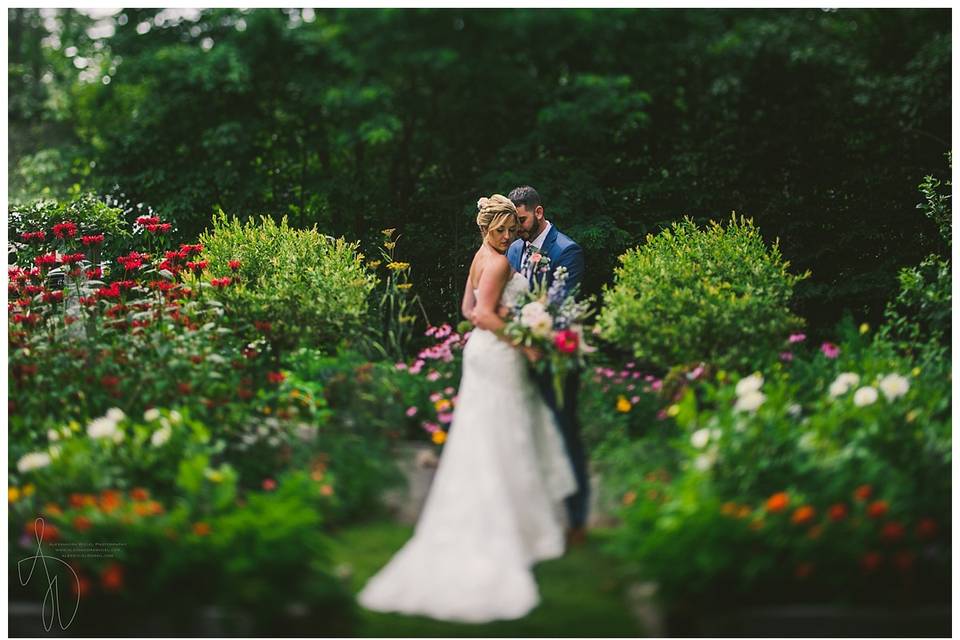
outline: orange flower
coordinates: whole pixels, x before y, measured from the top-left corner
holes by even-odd
[[[915,560],[915,552],[904,550],[895,554],[893,561],[898,570],[902,572],[909,572],[913,568]]]
[[[42,542],[53,542],[59,539],[59,531],[56,526],[42,521],[38,526],[36,519],[26,523],[24,528],[26,533],[35,539],[39,536]]]
[[[905,531],[903,525],[894,521],[892,521],[885,524],[882,528],[881,533],[881,537],[885,542],[892,543],[899,541],[904,537]]]
[[[804,505],[796,509],[792,515],[791,520],[794,524],[801,525],[805,525],[812,521],[815,515],[815,511],[813,507],[808,505]]]
[[[737,519],[743,519],[749,516],[752,512],[751,508],[745,505],[743,505],[738,508],[736,515]]]
[[[447,436],[446,432],[440,430],[436,430],[432,435],[432,440],[435,444],[439,445],[443,444],[446,440]]]
[[[90,529],[92,525],[90,519],[85,516],[80,515],[73,518],[73,525],[75,529],[81,532],[84,532]]]
[[[69,498],[69,503],[72,508],[80,508],[86,506],[92,506],[96,504],[96,498],[90,494],[72,493]]]
[[[828,511],[828,516],[832,521],[837,522],[844,520],[848,516],[849,510],[847,506],[843,503],[838,503],[831,506]]]
[[[196,535],[200,536],[204,536],[210,534],[211,528],[209,524],[205,522],[198,522],[193,524],[193,531]]]
[[[152,500],[147,503],[149,506],[151,515],[156,515],[160,514],[164,512],[164,508],[161,503],[154,500]]]
[[[867,508],[867,514],[872,518],[879,519],[886,515],[889,509],[888,503],[882,500],[878,500],[870,504]]]
[[[52,516],[61,515],[63,512],[61,508],[57,504],[53,503],[49,503],[44,506],[43,511],[45,513]]]
[[[732,502],[727,502],[722,505],[720,510],[723,515],[734,517],[737,513],[738,509],[736,504]]]
[[[873,491],[872,486],[868,484],[864,484],[856,488],[854,492],[854,497],[859,501],[865,501],[869,499],[872,495]]]
[[[625,493],[622,498],[622,505],[628,506],[632,504],[636,501],[637,495],[635,491],[632,490]]]
[[[333,487],[329,484],[325,484],[321,486],[320,491],[321,495],[328,497],[333,495],[334,491]]]
[[[78,573],[77,580],[69,580],[71,593],[76,597],[83,597],[90,592],[91,584],[90,580],[85,576]]]
[[[937,523],[931,518],[923,518],[918,523],[916,527],[916,536],[922,540],[927,540],[933,538],[937,532]]]
[[[101,584],[106,591],[118,591],[122,589],[124,581],[123,567],[116,562],[108,564],[100,574]]]
[[[149,499],[149,492],[146,488],[138,487],[131,490],[130,495],[133,500],[138,501],[145,501]]]
[[[766,510],[772,513],[777,513],[783,511],[789,504],[790,499],[787,493],[783,492],[779,492],[771,496],[766,503]]]
[[[867,552],[861,559],[861,566],[865,572],[870,573],[878,569],[882,562],[882,557],[879,553],[873,552]]]
[[[103,490],[100,495],[99,505],[101,510],[107,513],[109,513],[117,509],[121,503],[121,495],[119,491],[113,490]]]
[[[813,571],[814,567],[812,563],[806,562],[802,562],[797,565],[795,569],[794,574],[797,579],[803,579],[808,577]]]

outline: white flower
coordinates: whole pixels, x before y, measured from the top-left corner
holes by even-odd
[[[872,404],[878,399],[878,392],[874,387],[866,386],[857,390],[854,395],[853,401],[856,406],[864,406]]]
[[[838,375],[834,382],[829,386],[829,395],[832,397],[837,397],[846,393],[860,382],[860,377],[856,373],[846,372]]]
[[[801,404],[793,403],[787,408],[787,412],[789,416],[795,417],[799,416],[802,410]]]
[[[169,412],[170,419],[173,424],[179,424],[182,420],[182,416],[177,410],[173,410]]]
[[[750,393],[759,391],[764,381],[763,376],[757,373],[756,373],[739,380],[736,386],[736,393],[738,397],[743,396]]]
[[[709,442],[711,434],[707,428],[701,428],[693,433],[691,437],[691,442],[695,448],[700,449],[704,448]]]
[[[52,441],[56,441],[60,439],[60,433],[54,429],[50,429],[49,431],[48,429],[48,440]]]
[[[113,438],[118,431],[116,422],[110,418],[109,415],[94,419],[87,427],[87,433],[90,438]]]
[[[51,461],[51,457],[48,453],[40,452],[34,452],[23,455],[19,460],[17,464],[18,472],[25,473],[34,469],[41,468],[49,465]]]
[[[910,386],[909,379],[896,373],[892,373],[885,376],[879,381],[878,386],[888,400],[893,400],[906,394]]]
[[[547,311],[543,304],[538,301],[533,301],[525,305],[521,310],[521,324],[526,327],[530,328],[534,335],[545,337],[549,336],[553,326],[553,319]]]
[[[816,438],[815,434],[811,431],[807,431],[799,438],[798,443],[799,447],[804,450],[811,451],[815,448]]]
[[[144,412],[144,421],[149,422],[157,421],[160,417],[160,411],[156,408],[151,408]]]
[[[107,418],[114,422],[118,422],[124,419],[126,416],[124,412],[120,409],[115,407],[108,410],[106,414]]]
[[[716,450],[697,456],[694,461],[694,467],[700,471],[707,471],[712,467],[716,460]]]
[[[762,405],[765,401],[766,397],[762,392],[754,390],[739,397],[734,407],[734,410],[739,411],[754,411]]]
[[[61,448],[58,444],[53,446],[49,447],[48,451],[50,456],[52,460],[57,460],[60,456]]]
[[[169,425],[165,425],[154,432],[151,436],[151,444],[155,447],[159,447],[166,443],[170,438],[172,434],[172,431]]]

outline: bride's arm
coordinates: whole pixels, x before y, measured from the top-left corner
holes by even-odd
[[[506,258],[490,260],[484,269],[480,277],[472,319],[475,325],[479,328],[498,333],[506,324],[497,312],[497,306],[506,283],[510,276],[510,266]]]
[[[474,322],[473,314],[476,306],[476,300],[471,283],[470,275],[468,274],[461,307],[461,311],[464,318],[472,323]]]

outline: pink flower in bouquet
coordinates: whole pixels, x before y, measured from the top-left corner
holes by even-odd
[[[840,352],[840,348],[836,345],[830,342],[824,342],[821,346],[821,350],[824,355],[829,359],[833,359],[837,358]]]
[[[559,331],[554,335],[554,344],[561,353],[569,354],[574,353],[577,351],[579,344],[579,335],[574,331],[568,329]]]

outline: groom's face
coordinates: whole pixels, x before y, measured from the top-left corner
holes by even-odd
[[[525,240],[530,241],[534,240],[539,234],[542,229],[544,222],[544,211],[542,206],[537,206],[533,209],[528,209],[526,205],[521,205],[517,207],[517,214],[519,226],[518,233],[519,237]]]

